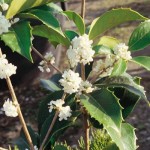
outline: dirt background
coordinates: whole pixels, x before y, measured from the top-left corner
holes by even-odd
[[[24,86],[15,86],[15,90],[23,112],[24,116],[26,120],[27,124],[31,125],[35,130],[37,129],[36,122],[36,118],[38,110],[38,105],[42,97],[46,95],[41,90],[38,83],[39,81],[39,77],[35,76],[35,72],[29,75],[33,75],[37,82],[26,81],[25,79]],[[133,9],[139,12],[145,16],[150,18],[150,2],[145,0],[125,0],[127,1],[121,0],[87,0],[86,7],[86,15],[85,19],[88,26],[91,21],[95,18],[99,16],[106,11],[113,8],[128,7]],[[127,120],[136,128],[136,134],[138,139],[138,143],[139,147],[138,150],[150,150],[150,120],[149,113],[150,115],[150,110],[146,103],[142,99],[137,105],[137,106],[133,113],[129,116]],[[19,136],[19,132],[21,128],[18,118],[10,118],[5,116],[1,110],[0,111],[0,147],[4,147],[7,148],[11,141]],[[113,36],[120,39],[123,42],[128,43],[128,39],[131,33],[138,24],[138,22],[133,22],[131,23],[127,23],[113,29],[105,34],[106,35]],[[142,84],[147,92],[148,100],[150,97],[150,74],[145,70],[140,68],[133,64],[129,64],[129,72],[133,75],[137,75],[142,77]],[[68,9],[75,11],[80,13],[80,6],[81,0],[70,0],[68,3]],[[10,96],[8,90],[4,91],[0,91],[0,108],[1,108],[4,101]],[[132,54],[135,56],[140,54],[145,55],[150,55],[149,47],[144,50],[144,51]],[[70,24],[73,29],[74,27],[73,23],[69,22],[65,24],[65,28],[70,28]],[[62,69],[66,65],[63,58],[59,60],[64,64],[60,68]],[[41,76],[47,78],[47,75],[43,75]],[[64,51],[62,49],[62,57]],[[75,139],[76,135],[72,135]],[[35,84],[29,84],[33,82]]]

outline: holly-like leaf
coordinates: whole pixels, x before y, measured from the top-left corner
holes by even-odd
[[[133,57],[131,61],[143,67],[149,71],[150,71],[150,57],[146,56],[140,56],[136,57]]]
[[[112,49],[121,42],[115,38],[108,36],[103,36],[102,38],[101,36],[99,43],[98,41],[98,45],[103,45],[110,48],[111,49]]]
[[[138,96],[143,98],[143,99],[147,100],[144,89],[143,87],[135,83],[133,78],[129,75],[127,74],[126,74],[119,76],[115,76],[109,77],[105,79],[101,82],[98,81],[94,84],[97,86],[101,88],[109,88],[113,87],[111,88],[119,87],[121,88],[122,87],[133,93]]]
[[[80,98],[81,102],[90,115],[92,117],[96,119],[101,124],[103,124],[104,128],[107,128],[112,127],[116,132],[120,132],[120,128],[122,120],[122,116],[121,111],[122,107],[120,105],[118,101],[119,101],[113,94],[113,93],[106,89],[102,89],[100,90],[94,91],[91,95],[85,96],[87,95],[82,95]]]
[[[85,32],[85,25],[83,20],[81,16],[76,13],[72,11],[64,11],[63,13],[71,20],[75,23],[81,35],[83,35]]]
[[[12,17],[18,13],[30,8],[36,7],[42,5],[52,2],[62,1],[64,0],[18,0],[20,1],[16,0],[12,0],[9,8],[7,12],[6,16],[8,19]]]
[[[14,41],[17,39],[17,42],[15,42],[15,47],[13,43],[12,44],[13,50],[18,52],[20,54],[32,62],[33,62],[31,54],[31,36],[32,38],[31,31],[31,27],[29,23],[25,21],[21,21],[23,22],[20,22],[14,25],[13,28],[14,32],[11,33],[11,35],[12,36]],[[13,35],[12,34],[13,33],[15,33],[15,36]],[[14,47],[15,48],[16,48],[18,49],[14,50]],[[11,45],[9,42],[9,46]]]
[[[127,67],[126,61],[122,59],[120,59],[115,65],[112,72],[111,76],[120,76],[121,75],[126,71]]]
[[[44,37],[48,39],[53,45],[54,43],[52,42],[56,42],[56,45],[60,44],[61,42],[61,44],[67,46],[67,48],[70,44],[70,42],[63,34],[63,33],[56,31],[58,30],[53,30],[53,29],[48,27],[45,25],[40,25],[38,26],[34,26],[32,31],[33,33],[33,35]]]
[[[137,12],[132,10],[128,8],[120,8],[118,9],[114,9],[107,12],[102,15],[98,18],[97,18],[92,22],[89,33],[89,38],[92,39],[96,38],[98,36],[108,30],[119,25],[120,24],[130,21],[139,20],[144,20],[148,19]]]
[[[126,123],[122,123],[121,128],[121,135],[117,132],[111,127],[107,128],[107,131],[109,135],[110,135],[112,139],[116,144],[118,146],[120,150],[136,150],[137,146],[136,145],[136,136],[134,131],[135,129],[130,125]]]
[[[149,21],[142,22],[132,33],[131,37],[130,37],[128,45],[129,45],[129,49],[132,51],[142,50],[143,49],[149,45],[150,45],[150,21],[148,20]]]

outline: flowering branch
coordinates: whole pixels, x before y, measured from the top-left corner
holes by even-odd
[[[18,115],[23,128],[23,130],[27,139],[28,142],[30,146],[31,150],[34,150],[34,145],[33,147],[32,139],[31,138],[28,130],[24,119],[19,105],[16,95],[14,91],[14,89],[11,82],[10,78],[7,76],[6,75],[6,80],[11,96],[13,101],[17,109]],[[0,48],[0,58],[2,56],[2,52]]]
[[[58,108],[57,111],[56,111],[53,119],[51,124],[45,137],[41,145],[39,150],[42,150],[50,134],[57,119],[60,111]],[[61,99],[63,102],[65,100],[66,94],[67,93],[64,93]]]
[[[47,62],[47,64],[51,66],[58,72],[62,74],[62,72],[55,66],[46,59],[37,49],[32,46],[32,50],[42,59],[46,62]]]

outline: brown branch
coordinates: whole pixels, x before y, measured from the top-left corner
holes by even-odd
[[[24,132],[27,139],[28,143],[30,146],[31,150],[34,150],[34,145],[33,147],[32,139],[31,138],[28,130],[24,119],[21,111],[20,106],[17,99],[15,92],[10,79],[9,77],[6,77],[6,81],[11,95],[13,101],[17,108],[18,116],[22,125],[23,129]],[[0,56],[2,56],[2,52],[0,48]]]
[[[85,14],[85,6],[86,0],[82,0],[81,9],[81,16],[84,20]]]

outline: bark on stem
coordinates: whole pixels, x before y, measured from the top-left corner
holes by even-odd
[[[33,147],[32,139],[31,138],[28,130],[24,119],[21,111],[20,106],[17,99],[15,92],[10,79],[9,77],[6,77],[6,81],[11,95],[13,101],[17,108],[18,116],[22,125],[23,129],[24,132],[26,137],[31,150],[34,150],[34,145]],[[0,48],[0,56],[2,56],[2,52]]]
[[[82,0],[81,9],[81,16],[84,20],[85,14],[85,1],[87,0]]]
[[[46,62],[47,62],[47,64],[54,68],[56,71],[62,74],[62,72],[55,66],[45,59],[43,55],[35,48],[32,46],[32,50],[43,60]]]
[[[85,139],[84,137],[85,145],[85,150],[89,150],[90,146],[89,141],[89,127],[88,114],[86,110],[84,110],[83,114],[84,126],[85,132],[84,130],[85,134]],[[81,16],[84,20],[85,16],[85,6],[86,0],[82,0],[81,9]],[[81,66],[81,74],[82,80],[86,81],[85,80],[85,67],[82,63]]]
[[[59,110],[57,110],[55,114],[51,124],[45,137],[41,145],[39,150],[43,150],[43,148],[51,132],[53,128],[53,126],[54,126],[59,114]],[[65,100],[66,94],[67,93],[64,93],[61,99],[64,100]]]

